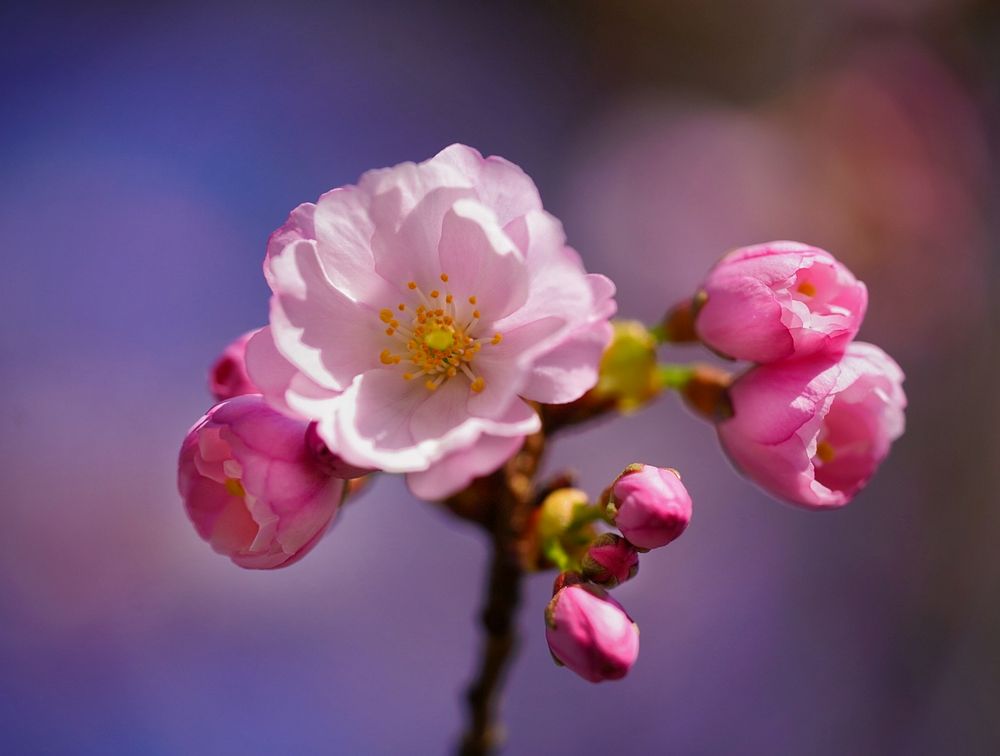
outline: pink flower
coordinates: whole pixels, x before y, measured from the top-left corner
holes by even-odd
[[[209,376],[209,387],[212,394],[219,401],[250,393],[260,393],[248,375],[245,358],[246,346],[249,340],[260,329],[255,329],[245,333],[230,343],[212,366]]]
[[[541,423],[527,400],[553,404],[575,400],[595,384],[601,354],[611,336],[607,318],[614,312],[613,287],[604,277],[586,274],[577,254],[567,246],[560,223],[544,211],[533,183],[517,166],[497,157],[485,159],[468,147],[453,145],[422,164],[408,163],[364,174],[358,184],[329,191],[315,204],[300,205],[270,240],[264,270],[272,291],[270,325],[249,343],[247,360],[252,378],[271,404],[304,419],[316,421],[319,435],[352,465],[408,474],[411,489],[422,498],[440,498],[464,487],[473,477],[496,470]]]
[[[612,486],[609,507],[614,516],[614,523],[629,542],[642,549],[652,549],[666,545],[681,535],[689,524],[692,514],[692,503],[691,498],[678,473],[673,469],[634,464],[625,469]]]
[[[615,533],[603,533],[592,542],[581,562],[582,571],[585,578],[604,587],[612,588],[636,575],[639,567],[639,556],[634,546],[625,539]]]
[[[867,304],[867,287],[827,251],[795,242],[782,241],[741,248],[729,253],[712,269],[701,290],[707,298],[698,311],[695,326],[700,339],[717,352],[736,359],[765,363],[822,352],[840,354],[857,333],[863,319]]]
[[[626,675],[636,660],[639,648],[639,629],[621,606],[600,587],[587,584],[575,584],[560,588],[546,608],[546,638],[550,651],[556,660],[590,682],[621,679]]]
[[[190,429],[182,445],[179,460],[178,486],[188,513],[200,536],[210,543],[213,549],[245,568],[266,569],[289,565],[305,555],[319,540],[337,512],[344,490],[344,481],[333,476],[325,461],[314,456],[305,443],[307,423],[283,415],[268,406],[260,395],[244,395],[217,404]]]
[[[892,442],[903,433],[906,398],[902,388],[903,374],[898,365],[877,346],[854,341],[840,359],[826,355],[754,367],[742,376],[729,388],[734,416],[718,425],[719,439],[730,458],[741,471],[772,495],[807,508],[842,507],[864,486],[888,453]]]

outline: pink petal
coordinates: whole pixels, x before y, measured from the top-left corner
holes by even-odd
[[[290,245],[269,260],[274,295],[271,301],[271,330],[278,349],[292,364],[323,388],[341,390],[347,387],[356,375],[379,364],[377,346],[383,326],[375,311],[352,301],[331,285],[319,262],[315,242],[299,241]]]
[[[445,498],[463,489],[475,478],[491,473],[504,464],[522,445],[524,436],[503,437],[487,435],[483,435],[473,445],[452,453],[444,457],[425,471],[407,474],[407,484],[410,490],[416,497],[427,500],[437,500]]]

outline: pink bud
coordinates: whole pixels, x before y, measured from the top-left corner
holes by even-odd
[[[906,399],[902,386],[904,376],[898,365],[878,347],[856,341],[850,344],[842,358],[820,356],[785,363],[757,366],[736,380],[729,390],[734,416],[718,425],[719,438],[730,459],[746,475],[770,494],[807,508],[826,508],[844,506],[867,483],[904,429]]]
[[[692,514],[692,501],[677,472],[671,469],[635,464],[628,467],[612,485],[609,509],[614,513],[614,523],[629,542],[642,549],[651,549],[666,545],[681,535],[690,521]]]
[[[702,288],[704,302],[697,313],[695,327],[702,341],[716,351],[732,358],[764,363],[825,352],[839,355],[858,332],[867,307],[867,289],[845,266],[824,250],[799,243],[782,241],[741,248],[726,255],[710,272]]]
[[[582,574],[589,580],[608,588],[612,588],[636,575],[639,565],[639,557],[635,547],[619,535],[611,533],[604,533],[596,538],[591,544],[581,562]]]
[[[556,660],[590,682],[620,679],[626,675],[637,659],[639,647],[639,629],[621,606],[600,587],[587,584],[575,584],[560,589],[546,608],[546,638],[550,651]]]
[[[247,371],[245,357],[247,342],[261,329],[256,329],[247,332],[230,343],[213,365],[209,374],[209,387],[212,394],[219,401],[246,394],[261,393],[249,376]]]
[[[344,481],[331,475],[324,461],[317,459],[305,442],[307,423],[287,417],[269,407],[260,395],[246,395],[227,400],[215,406],[192,427],[183,443],[179,459],[178,486],[187,511],[198,532],[217,552],[228,556],[241,568],[266,569],[289,565],[307,553],[327,529],[337,511],[344,491]]]

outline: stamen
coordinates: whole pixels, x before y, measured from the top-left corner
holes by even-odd
[[[484,380],[481,376],[474,379],[469,388],[474,392],[478,393],[482,392],[485,388],[486,385]]]
[[[503,337],[501,333],[498,332],[494,334],[491,340],[491,345],[499,345],[501,342]]]
[[[815,285],[809,281],[805,281],[798,285],[797,291],[808,297],[814,297],[817,293],[817,289]]]
[[[448,275],[444,273],[440,273],[440,280],[443,282],[447,283],[449,279]]]
[[[240,481],[240,480],[233,478],[227,478],[224,485],[228,493],[239,498],[245,498],[246,494],[245,490]]]
[[[817,444],[816,456],[822,463],[828,463],[834,460],[836,456],[836,451],[830,443],[825,441],[822,441]]]
[[[476,305],[478,299],[474,296],[470,296],[468,299],[468,303],[472,305]]]
[[[405,303],[401,303],[397,306],[399,311],[405,311],[406,307]]]
[[[380,320],[385,323],[389,323],[393,319],[393,315],[390,309],[384,308],[379,313]]]

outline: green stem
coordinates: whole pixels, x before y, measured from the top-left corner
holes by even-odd
[[[695,366],[691,364],[661,363],[658,367],[658,377],[660,384],[663,388],[680,391],[684,389],[695,373]]]

